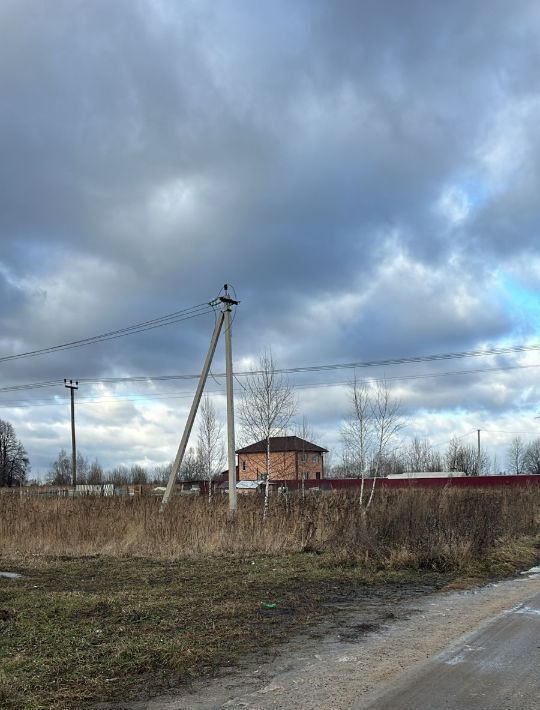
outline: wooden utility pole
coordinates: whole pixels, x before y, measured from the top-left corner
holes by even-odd
[[[76,447],[75,424],[74,394],[74,390],[78,390],[78,381],[69,380],[69,385],[67,379],[64,378],[65,387],[70,389],[71,409],[71,420],[72,442],[72,481],[73,489],[75,490],[77,481],[76,466]]]

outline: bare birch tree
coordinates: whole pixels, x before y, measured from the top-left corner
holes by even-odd
[[[266,443],[266,454],[265,458],[266,470],[264,509],[264,514],[265,519],[268,511],[269,489],[272,472],[271,465],[270,439],[275,436],[282,435],[289,424],[296,411],[296,402],[291,386],[285,377],[277,373],[271,350],[266,350],[259,357],[256,370],[254,367],[243,384],[244,388],[239,407],[239,419],[245,435],[257,441],[264,439]]]
[[[359,382],[355,376],[350,386],[350,395],[351,415],[342,428],[342,437],[346,459],[352,461],[361,478],[360,495],[360,505],[363,506],[364,496],[364,480],[370,472],[374,478],[366,508],[371,505],[375,488],[376,479],[379,475],[385,458],[390,452],[392,443],[404,426],[400,410],[402,405],[391,394],[386,382],[377,383],[376,388],[369,388],[365,382]]]
[[[390,451],[392,442],[396,439],[404,424],[401,415],[401,402],[392,396],[386,382],[379,382],[373,397],[371,409],[375,444],[375,464],[372,485],[367,507],[371,505],[375,488],[376,480],[380,473],[380,468],[384,458]]]
[[[215,408],[208,395],[205,395],[201,404],[198,434],[197,453],[197,457],[204,476],[208,482],[208,500],[211,501],[212,497],[212,480],[222,471],[225,464],[225,451],[223,431],[223,427],[217,416]]]
[[[350,387],[350,394],[351,416],[342,428],[342,438],[344,446],[344,459],[348,468],[352,466],[358,471],[361,478],[360,499],[360,505],[363,505],[364,483],[369,463],[369,457],[373,442],[373,423],[371,419],[371,397],[365,382],[357,380],[356,373]]]

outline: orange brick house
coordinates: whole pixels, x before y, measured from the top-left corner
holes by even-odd
[[[324,457],[326,449],[295,436],[286,436],[282,437],[271,437],[270,442],[270,479],[275,480],[319,480],[325,478]],[[266,473],[266,440],[262,440],[238,450],[238,480],[260,480],[264,478]]]

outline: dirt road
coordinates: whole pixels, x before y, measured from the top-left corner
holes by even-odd
[[[376,623],[363,611],[353,610],[341,620],[339,628],[319,630],[320,635],[298,637],[281,647],[273,659],[260,664],[249,665],[171,696],[148,701],[116,705],[117,710],[207,710],[221,708],[249,708],[255,710],[281,709],[292,710],[363,708],[378,710],[394,708],[467,708],[467,705],[433,704],[433,685],[427,684],[428,700],[415,699],[414,694],[405,705],[402,693],[411,692],[408,684],[415,675],[428,677],[434,669],[445,668],[449,684],[453,683],[450,669],[460,666],[460,653],[468,653],[467,645],[477,649],[484,643],[483,630],[494,617],[534,599],[528,607],[537,609],[540,575],[531,573],[520,578],[465,592],[449,592],[430,595],[388,608],[383,623]],[[537,624],[537,612],[514,614],[515,628],[506,628],[508,643],[514,643],[520,623],[522,629],[531,626],[531,618]],[[534,664],[538,662],[538,635],[530,636],[531,647],[528,651]],[[465,638],[460,646],[452,647],[460,638],[479,627],[479,634],[471,641]],[[488,653],[478,657],[478,663],[493,664],[498,656]],[[529,664],[523,683],[530,679],[531,669]],[[440,658],[435,658],[449,647],[453,648]],[[519,704],[516,708],[528,708],[534,705]],[[499,707],[513,710],[514,706],[507,704]],[[452,696],[448,685],[446,698]],[[514,655],[521,653],[517,644]],[[470,706],[481,709],[481,703]]]

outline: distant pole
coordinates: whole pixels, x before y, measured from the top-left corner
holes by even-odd
[[[71,409],[71,421],[72,443],[72,481],[73,489],[75,489],[77,480],[76,467],[76,448],[75,425],[74,393],[74,390],[78,389],[78,381],[69,380],[69,385],[67,379],[64,379],[65,387],[70,389]]]
[[[228,285],[225,283],[225,293],[221,300],[224,305],[225,327],[226,363],[226,387],[227,409],[227,430],[228,452],[228,479],[229,513],[233,517],[237,509],[236,470],[235,447],[234,413],[233,377],[232,354],[231,319],[231,306],[239,303],[231,299],[228,293]]]
[[[477,475],[480,475],[481,448],[480,435],[481,430],[479,428],[477,431]]]

